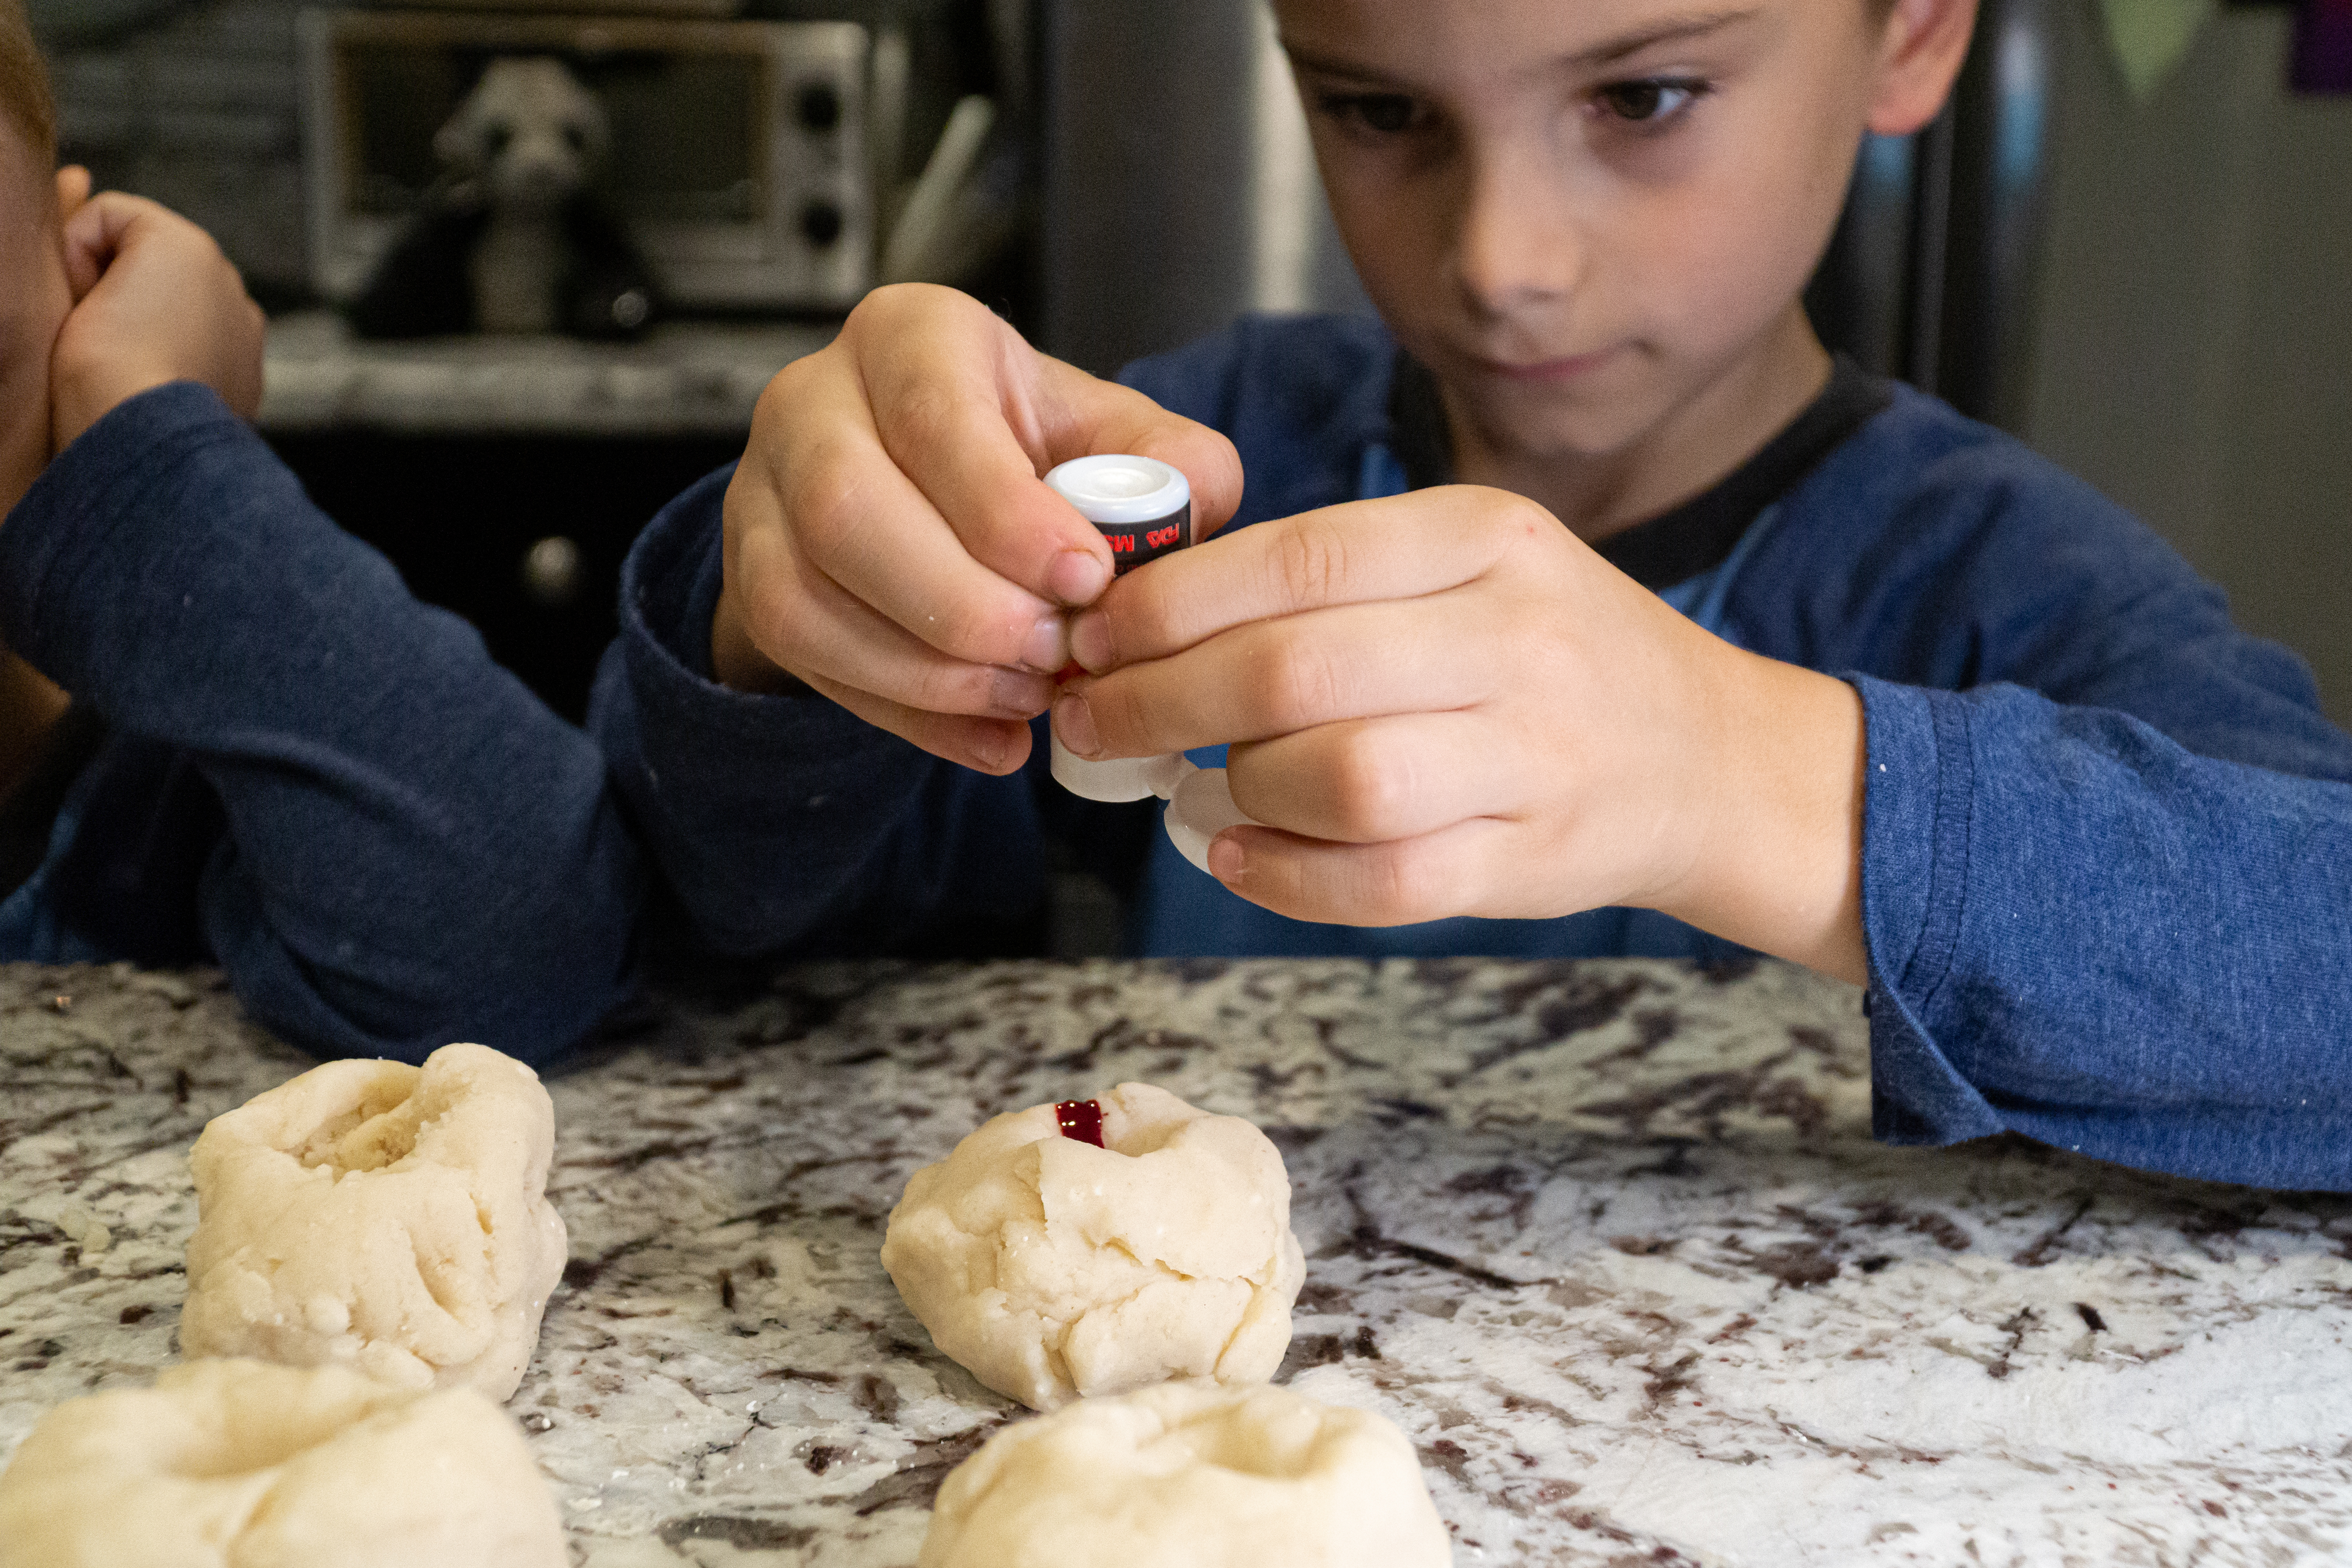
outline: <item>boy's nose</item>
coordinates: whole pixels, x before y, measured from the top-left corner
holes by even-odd
[[[1469,171],[1463,194],[1455,247],[1455,273],[1467,302],[1483,313],[1500,313],[1573,293],[1586,263],[1585,246],[1567,208],[1566,197],[1550,179],[1510,158],[1483,159]]]

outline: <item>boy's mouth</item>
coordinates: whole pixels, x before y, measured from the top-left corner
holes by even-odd
[[[1580,354],[1537,360],[1502,360],[1481,355],[1470,356],[1481,372],[1512,382],[1538,384],[1559,384],[1584,379],[1611,363],[1618,353],[1617,348],[1612,347]]]

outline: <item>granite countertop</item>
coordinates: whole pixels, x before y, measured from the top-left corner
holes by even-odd
[[[481,336],[398,342],[357,341],[331,311],[285,314],[269,322],[259,426],[270,436],[362,428],[401,435],[727,436],[746,432],[757,397],[777,369],[830,342],[837,328],[832,321],[679,321],[658,324],[635,343],[593,343],[562,336]]]
[[[650,1029],[551,1078],[560,1134],[551,1192],[571,1229],[572,1262],[512,1410],[524,1424],[589,1568],[910,1565],[941,1477],[1015,1412],[931,1351],[877,1261],[884,1218],[908,1174],[992,1112],[1144,1079],[1267,1127],[1287,1157],[1309,1272],[1284,1379],[1322,1399],[1379,1409],[1415,1440],[1461,1563],[2323,1563],[2352,1553],[2352,1198],[2254,1192],[2140,1175],[2006,1139],[1941,1152],[1881,1149],[1868,1142],[1865,1037],[1854,992],[1777,965],[1709,973],[1658,963],[1316,963],[801,968],[748,996],[668,1002]],[[193,1205],[184,1154],[203,1122],[305,1065],[248,1025],[212,975],[0,968],[0,1454],[58,1400],[148,1375],[171,1361]]]

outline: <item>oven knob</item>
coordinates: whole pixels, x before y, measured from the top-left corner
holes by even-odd
[[[845,226],[844,216],[839,206],[831,201],[816,200],[807,203],[802,209],[800,219],[801,232],[812,247],[821,250],[829,247],[840,238]]]
[[[577,599],[583,587],[583,565],[579,549],[573,541],[564,536],[549,536],[535,542],[525,554],[520,574],[525,594],[536,603],[552,608],[566,606]]]
[[[802,86],[796,97],[796,115],[801,125],[811,132],[820,134],[832,132],[839,124],[842,115],[842,104],[838,91],[832,83],[822,81],[814,81]]]

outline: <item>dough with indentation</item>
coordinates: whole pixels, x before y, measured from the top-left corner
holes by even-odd
[[[514,1393],[536,1343],[541,1314],[566,1261],[565,1227],[544,1194],[554,1135],[551,1101],[529,1067],[480,1045],[457,1044],[436,1050],[421,1068],[391,1061],[334,1061],[319,1067],[209,1122],[191,1155],[201,1217],[188,1248],[189,1289],[180,1336],[186,1355],[250,1356],[293,1365],[342,1363],[399,1386],[469,1386],[501,1403]]]
[[[1236,1389],[1188,1382],[1163,1384],[1115,1398],[1090,1399],[1000,1432],[948,1478],[941,1489],[918,1568],[1443,1568],[1451,1562],[1450,1538],[1427,1493],[1412,1446],[1391,1423],[1365,1411],[1321,1405],[1284,1387]]]
[[[50,1412],[19,1447],[0,1479],[0,1568],[562,1568],[569,1561],[553,1502],[521,1436],[503,1413],[471,1389],[394,1389],[339,1367],[292,1368],[244,1360],[208,1360],[164,1370],[152,1389],[116,1390],[74,1400]]]
[[[891,1216],[881,1258],[906,1302],[942,1350],[991,1388],[1044,1410],[1086,1394],[1116,1393],[1171,1378],[1195,1377],[1238,1384],[1265,1382],[1277,1368],[1290,1338],[1290,1311],[1304,1278],[1303,1255],[1289,1226],[1289,1184],[1278,1150],[1248,1121],[1202,1112],[1154,1086],[1129,1083],[1101,1097],[1105,1148],[1062,1137],[1051,1104],[996,1117],[965,1138],[944,1162],[916,1172]]]

